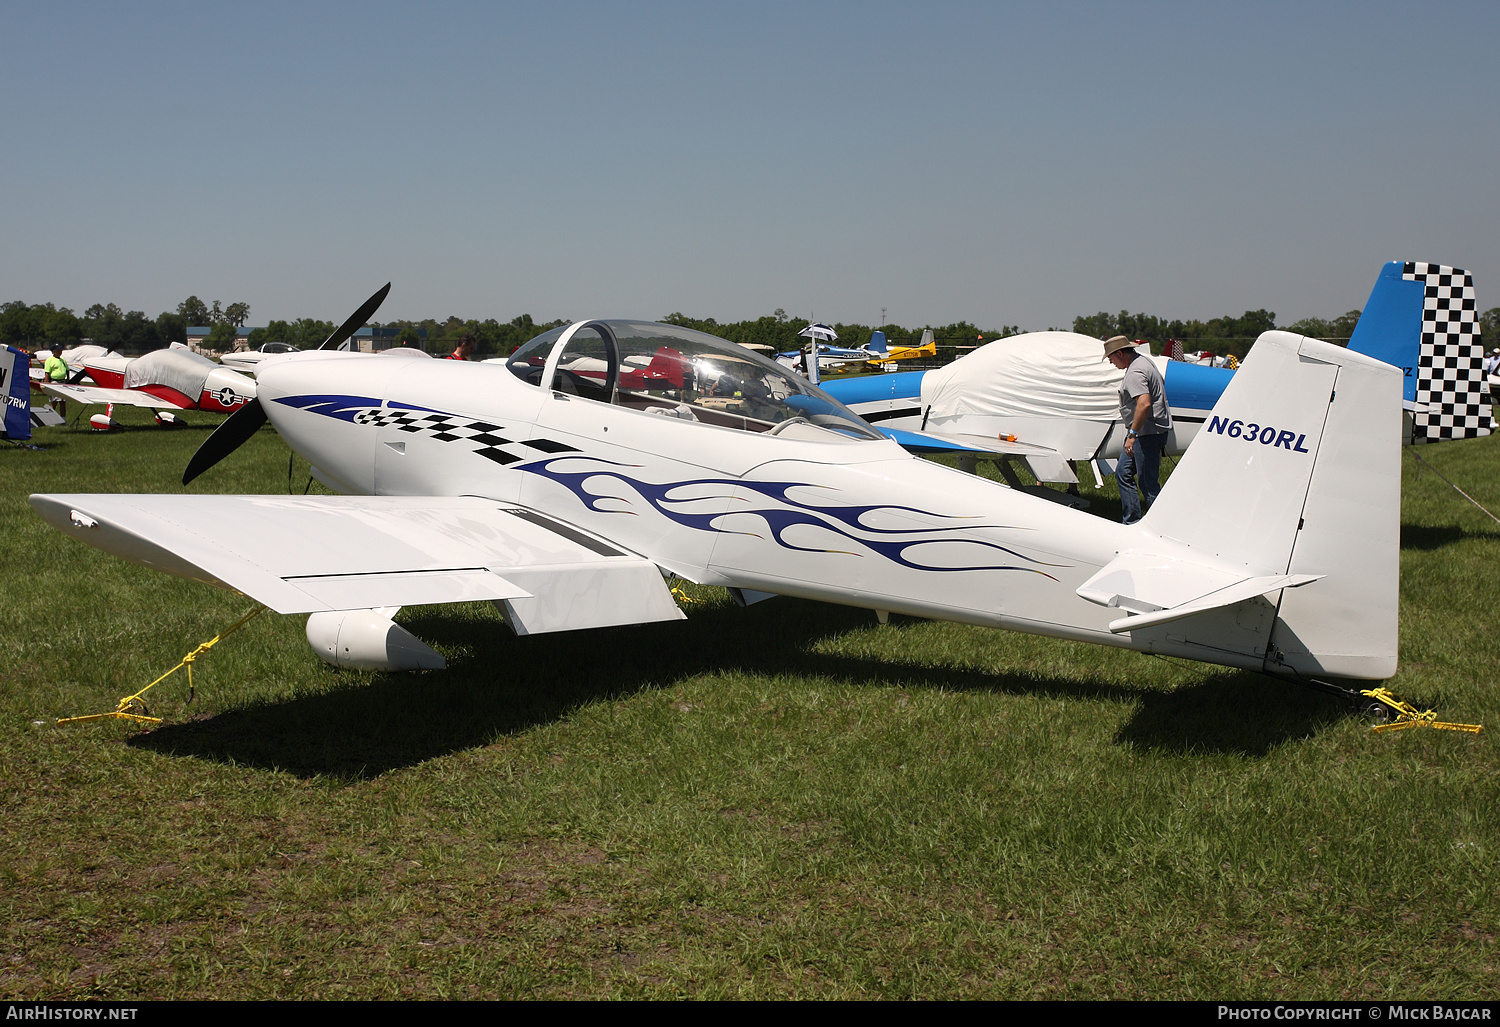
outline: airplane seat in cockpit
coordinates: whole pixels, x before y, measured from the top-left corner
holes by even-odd
[[[567,371],[559,369],[556,374],[553,386],[555,391],[569,395],[577,396],[581,395],[575,375]]]

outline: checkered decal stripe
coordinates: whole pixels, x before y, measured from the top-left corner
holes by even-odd
[[[1414,413],[1413,443],[1490,435],[1492,410],[1482,369],[1483,355],[1472,277],[1461,269],[1424,262],[1406,262],[1402,278],[1424,283],[1423,318],[1415,401],[1428,409]]]
[[[447,443],[469,442],[477,454],[503,465],[514,463],[535,457],[538,452],[549,454],[579,452],[576,448],[550,439],[540,438],[518,441],[504,437],[499,426],[481,421],[469,420],[438,412],[389,408],[368,408],[353,414],[353,423],[378,427],[394,427],[401,431]]]

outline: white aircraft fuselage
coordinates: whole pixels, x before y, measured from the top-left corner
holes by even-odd
[[[689,580],[989,626],[1033,630],[1043,621],[1068,625],[1067,634],[1122,645],[1106,626],[1118,615],[1073,594],[1133,536],[1130,528],[1066,509],[911,455],[891,440],[853,438],[806,424],[771,434],[679,420],[527,385],[500,366],[447,361],[393,361],[357,355],[332,354],[261,366],[260,398],[279,434],[314,465],[319,479],[340,492],[379,495],[472,495],[524,506],[599,534]],[[481,425],[498,443],[443,437],[452,423]],[[305,406],[303,396],[327,397],[331,380],[339,384],[339,400]],[[443,415],[415,429],[407,420],[426,411]]]
[[[1383,679],[1395,671],[1395,510],[1386,479],[1372,532],[1342,528],[1383,551],[1337,588],[1317,582],[1352,554],[1297,545],[1320,433],[1333,433],[1317,403],[1329,404],[1333,371],[1299,390],[1279,381],[1277,394],[1256,395],[1257,379],[1242,370],[1225,396],[1215,450],[1180,468],[1145,521],[1125,527],[908,454],[894,442],[793,419],[766,430],[706,422],[704,408],[653,400],[642,408],[532,385],[504,365],[319,352],[267,359],[258,370],[258,399],[278,432],[336,492],[380,496],[471,496],[514,505],[588,531],[691,581],[1066,638],[1272,672]],[[1284,334],[1264,362],[1269,381],[1284,378],[1302,350],[1380,377],[1363,358]],[[1230,420],[1267,423],[1264,445],[1223,429]],[[1365,619],[1365,637],[1325,643],[1357,618]],[[1286,600],[1295,591],[1321,590],[1322,608]],[[1221,509],[1225,536],[1194,526]],[[1390,455],[1398,456],[1399,405],[1392,402]],[[1374,461],[1387,480],[1389,458]],[[1379,609],[1348,612],[1368,601]],[[1195,507],[1200,489],[1214,494]]]

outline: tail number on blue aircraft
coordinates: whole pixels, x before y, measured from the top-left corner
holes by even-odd
[[[1284,448],[1295,452],[1306,453],[1310,452],[1304,446],[1306,435],[1286,430],[1279,431],[1274,427],[1236,419],[1231,421],[1217,416],[1212,416],[1207,427],[1207,431],[1269,446]]]

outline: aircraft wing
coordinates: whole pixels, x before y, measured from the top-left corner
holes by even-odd
[[[56,383],[49,383],[42,386],[44,392],[57,398],[78,402],[82,405],[116,404],[158,409],[184,409],[184,404],[156,396],[139,389],[118,389]]]
[[[111,554],[171,574],[244,593],[281,614],[304,613],[481,600],[504,600],[511,625],[521,634],[679,619],[683,617],[654,563],[571,526],[524,508],[475,497],[305,497],[178,495],[33,495],[30,502],[38,514],[68,535]]]
[[[895,441],[912,453],[970,453],[1030,457],[1056,456],[1056,451],[1049,448],[1030,444],[967,434],[939,434],[885,427],[876,422],[870,426]]]

